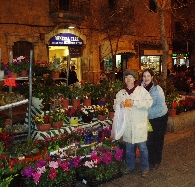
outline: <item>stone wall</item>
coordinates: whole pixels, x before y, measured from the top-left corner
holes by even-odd
[[[175,117],[169,117],[168,121],[167,130],[169,132],[178,132],[178,131],[187,129],[193,126],[195,126],[195,110],[191,110],[193,111],[184,112],[180,114]]]

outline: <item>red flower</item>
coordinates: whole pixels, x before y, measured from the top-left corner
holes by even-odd
[[[172,105],[173,110],[174,109],[178,106],[177,102],[173,102]]]

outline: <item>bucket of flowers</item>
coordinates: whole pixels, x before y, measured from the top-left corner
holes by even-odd
[[[45,113],[37,114],[34,116],[32,121],[33,121],[34,126],[36,126],[38,130],[43,132],[45,131],[49,131],[51,127],[52,118],[49,113],[43,112]]]
[[[65,112],[68,117],[69,117],[69,121],[70,125],[78,125],[79,118],[81,117],[81,111],[82,107],[79,105],[76,107],[69,107],[68,110],[67,108]]]

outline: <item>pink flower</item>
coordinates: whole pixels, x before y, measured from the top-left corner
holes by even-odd
[[[37,172],[33,173],[32,174],[33,178],[36,184],[38,183],[41,176],[41,174]]]
[[[41,174],[45,172],[46,170],[45,166],[44,166],[40,168],[37,168],[37,172]]]
[[[62,167],[63,171],[70,171],[69,167],[70,163],[68,162],[63,162],[58,164]]]
[[[57,161],[50,161],[49,164],[50,169],[51,168],[55,168],[55,169],[59,167],[59,165]]]

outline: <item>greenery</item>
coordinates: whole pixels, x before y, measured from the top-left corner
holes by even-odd
[[[50,115],[43,113],[42,114],[38,114],[34,116],[32,120],[34,123],[34,124],[38,125],[45,124],[50,124],[52,121],[52,117]]]
[[[75,84],[70,86],[70,88],[71,96],[70,94],[71,99],[82,99],[83,97],[83,86],[81,84],[77,83],[75,83]]]
[[[65,115],[65,110],[63,109],[55,109],[51,111],[51,115],[53,123],[54,122],[62,122],[66,120]]]
[[[173,92],[169,94],[167,96],[166,94],[165,101],[166,103],[168,108],[171,109],[176,109],[176,108],[178,105],[178,103],[180,99],[179,93],[177,92]]]
[[[59,89],[59,93],[63,95],[64,99],[69,99],[71,94],[71,90],[69,86],[65,86],[67,85],[63,83],[60,83]]]
[[[48,69],[52,72],[60,72],[61,71],[60,58],[56,58],[56,56],[53,57],[53,62],[50,62],[48,66]]]
[[[96,116],[99,115],[107,115],[109,111],[108,110],[107,106],[101,106],[98,105],[94,106],[94,108]]]
[[[18,174],[13,175],[15,176],[11,175],[5,178],[2,178],[3,173],[0,173],[0,187],[9,187],[10,183],[13,179],[14,177],[18,175]]]

